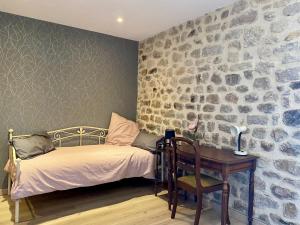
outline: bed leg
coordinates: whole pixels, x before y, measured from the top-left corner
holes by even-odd
[[[6,194],[10,195],[11,189],[11,182],[10,173],[8,176],[8,193]]]
[[[15,200],[15,223],[19,223],[19,214],[20,200],[18,199],[19,200]]]

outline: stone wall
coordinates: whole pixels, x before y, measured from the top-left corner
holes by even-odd
[[[233,148],[235,144],[230,132],[230,126],[243,124],[249,128],[243,139],[243,146],[252,153],[260,156],[255,179],[255,217],[267,224],[300,224],[300,129],[300,2],[289,0],[283,1],[261,0],[241,0],[230,6],[213,12],[160,33],[140,43],[139,50],[138,105],[138,121],[142,128],[155,133],[163,133],[166,128],[175,128],[178,134],[189,135],[187,128],[188,122],[200,117],[200,128],[197,137],[204,143],[213,145],[219,148]],[[230,203],[231,207],[246,214],[247,200],[247,188],[248,178],[246,173],[240,173],[231,177],[232,190]],[[215,194],[215,199],[219,198],[220,194]]]

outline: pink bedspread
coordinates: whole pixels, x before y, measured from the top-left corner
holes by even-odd
[[[49,153],[27,160],[22,160],[20,165],[21,171],[20,175],[13,184],[11,194],[11,199],[17,199],[44,193],[52,192],[58,190],[64,190],[79,187],[91,186],[120,180],[124,178],[137,177],[153,178],[154,172],[154,155],[147,151],[135,147],[127,146],[99,145],[92,145],[88,146],[61,147]]]

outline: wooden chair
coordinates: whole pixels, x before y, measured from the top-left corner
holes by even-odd
[[[178,199],[178,190],[179,188],[192,193],[197,196],[197,203],[196,214],[195,218],[194,225],[198,225],[199,223],[202,207],[202,194],[222,190],[223,188],[223,182],[219,180],[206,175],[200,173],[201,163],[200,153],[201,149],[197,141],[192,141],[188,139],[180,137],[176,137],[171,139],[171,146],[168,151],[172,151],[172,165],[173,179],[174,192],[172,191],[174,195],[173,207],[172,209],[171,218],[174,219],[175,217]],[[191,158],[191,153],[188,154],[183,150],[187,148],[194,152],[194,156],[195,157]],[[184,175],[179,177],[178,170],[186,171],[189,175]],[[227,224],[230,224],[229,216],[227,210]],[[168,181],[171,182],[171,180]]]

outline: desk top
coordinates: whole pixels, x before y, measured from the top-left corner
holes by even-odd
[[[200,150],[201,159],[209,161],[211,161],[223,164],[238,164],[240,163],[252,161],[258,159],[259,157],[252,155],[243,156],[239,156],[235,155],[233,151],[229,150],[219,149],[212,147],[201,145],[200,148],[201,152]],[[193,150],[188,146],[181,146],[181,150],[189,154],[189,153],[194,155]]]

